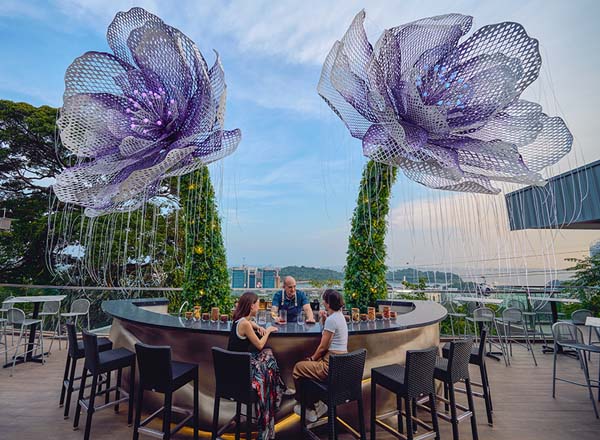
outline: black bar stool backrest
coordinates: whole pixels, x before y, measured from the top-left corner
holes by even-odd
[[[438,347],[431,347],[431,348],[419,350],[410,350],[406,352],[405,374],[404,383],[407,388],[408,398],[416,398],[423,394],[430,394],[435,392],[434,379],[434,373],[438,351]]]
[[[84,344],[85,358],[85,368],[91,372],[95,372],[98,368],[99,362],[99,353],[97,339],[97,335],[96,335],[85,330],[82,330],[83,340]]]
[[[136,343],[135,348],[137,356],[140,379],[140,385],[145,389],[149,389],[154,391],[163,392],[171,389],[172,378],[171,349],[169,346],[153,346],[141,343]]]
[[[69,355],[73,358],[78,358],[78,345],[77,336],[76,332],[75,325],[71,323],[66,324],[67,329],[68,343],[68,349]]]
[[[217,347],[212,348],[217,393],[220,397],[235,400],[239,402],[246,403],[252,401],[252,373],[250,361],[251,357],[250,353],[244,352],[235,352],[222,349]]]
[[[485,327],[481,329],[480,336],[478,351],[478,357],[482,360],[485,354],[485,345],[487,338],[487,331]]]
[[[344,354],[331,354],[329,360],[329,369],[327,382],[329,395],[333,401],[327,403],[330,405],[335,405],[351,401],[356,400],[361,396],[362,391],[361,387],[365,362],[367,353],[366,349],[360,349],[353,352]]]
[[[448,360],[448,373],[452,381],[456,382],[462,379],[469,379],[469,372],[468,368],[473,342],[472,338],[462,339],[463,340],[452,341],[450,344],[450,348]]]

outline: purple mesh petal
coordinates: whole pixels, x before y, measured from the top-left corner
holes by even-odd
[[[537,40],[530,38],[520,24],[507,22],[483,27],[460,44],[459,40],[470,30],[472,17],[455,14],[427,18],[384,31],[371,52],[363,27],[364,14],[361,10],[340,42],[335,43],[324,64],[318,87],[318,92],[348,127],[352,135],[362,140],[363,153],[371,159],[400,167],[409,178],[432,188],[497,194],[499,190],[490,184],[492,180],[539,185],[544,183],[539,171],[561,159],[571,149],[572,137],[562,119],[549,117],[541,112],[541,106],[519,99],[520,93],[537,78],[541,62]]]
[[[133,8],[127,12],[118,13],[108,29],[107,38],[114,53],[88,52],[74,61],[66,73],[64,103],[58,123],[63,144],[77,156],[79,162],[56,176],[55,192],[60,200],[86,207],[86,214],[94,216],[111,212],[128,211],[139,207],[159,189],[161,180],[166,177],[188,173],[203,165],[224,157],[235,150],[241,138],[240,130],[223,131],[226,89],[224,74],[218,57],[211,71],[193,41],[155,16],[140,8]]]

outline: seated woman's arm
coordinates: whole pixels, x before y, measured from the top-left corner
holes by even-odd
[[[257,333],[258,331],[259,336],[263,336],[265,334],[266,330],[265,328],[260,326],[254,321],[250,321],[252,327]]]
[[[272,326],[266,329],[263,335],[259,338],[254,331],[252,323],[246,320],[244,320],[238,324],[238,331],[241,336],[245,336],[259,351],[263,349],[269,337],[270,333],[277,331],[277,327]]]
[[[315,351],[311,357],[310,355],[310,360],[314,361],[318,360],[325,355],[328,351],[333,337],[333,333],[325,329],[322,334],[321,342]]]

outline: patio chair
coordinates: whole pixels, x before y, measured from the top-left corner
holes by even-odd
[[[574,324],[566,322],[558,322],[552,325],[552,331],[554,339],[553,370],[552,397],[556,398],[556,381],[560,381],[570,383],[579,386],[586,386],[591,400],[596,418],[600,418],[593,393],[591,388],[600,388],[600,383],[598,380],[590,379],[588,359],[585,353],[588,352],[600,353],[600,347],[589,344],[585,344],[582,331]],[[557,358],[558,346],[576,351],[580,361],[580,365],[584,372],[585,384],[557,377],[556,372],[557,366],[556,362]],[[592,382],[596,383],[594,386]]]
[[[495,312],[491,309],[487,307],[480,307],[473,310],[472,316],[465,318],[473,324],[473,334],[476,342],[481,328],[488,330],[488,343],[490,350],[485,354],[499,361],[500,359],[494,355],[497,354],[501,354],[504,360],[506,366],[508,366],[509,362],[503,338],[499,330],[498,323],[496,319]],[[494,328],[497,336],[497,342],[492,342],[491,329]],[[491,350],[492,344],[500,348],[501,352],[492,352]]]
[[[37,319],[30,319],[26,318],[25,313],[20,309],[16,308],[12,308],[7,311],[7,323],[12,326],[13,334],[16,328],[19,328],[19,337],[17,343],[14,347],[13,361],[10,376],[12,376],[17,359],[19,356],[23,356],[24,363],[27,359],[27,355],[31,352],[32,356],[38,347],[41,352],[41,357],[42,365],[44,362],[43,335],[42,331],[37,332],[38,336],[38,343],[34,341],[30,349],[27,337],[28,332],[33,331],[36,325],[41,324],[41,320]],[[23,349],[22,353],[19,353],[19,348],[22,347]]]
[[[457,312],[454,307],[454,304],[451,298],[445,295],[442,299],[442,305],[446,308],[447,312],[447,316],[450,320],[451,326],[452,337],[456,339],[456,334],[454,324],[454,320],[462,320],[464,324],[464,336],[468,335],[467,334],[467,327],[466,314],[464,313]]]
[[[531,353],[535,366],[537,366],[537,361],[532,346],[530,342],[528,330],[522,312],[517,308],[507,308],[502,313],[502,317],[495,319],[502,324],[505,341],[505,344],[507,355],[512,356],[513,354],[512,346],[513,342],[519,345],[524,345],[513,336],[513,330],[519,330],[525,337],[525,348]]]
[[[41,312],[38,315],[41,320],[40,331],[43,331],[46,319],[51,319],[56,318],[56,325],[54,326],[53,333],[48,352],[51,352],[51,350],[55,336],[58,336],[59,340],[59,351],[61,348],[61,340],[60,317],[60,301],[47,301],[43,303]]]
[[[77,326],[77,322],[79,317],[87,316],[87,329],[89,332],[90,324],[89,313],[90,305],[90,301],[84,298],[80,298],[73,301],[70,308],[70,312],[60,314],[60,318],[72,318],[75,326]]]

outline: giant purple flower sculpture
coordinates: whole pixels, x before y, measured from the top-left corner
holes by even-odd
[[[64,170],[57,176],[53,189],[60,200],[86,207],[86,215],[93,216],[136,209],[157,192],[163,178],[186,174],[203,165],[222,158],[234,151],[241,138],[240,130],[224,131],[225,91],[224,73],[218,56],[210,69],[194,42],[178,30],[165,24],[161,19],[140,8],[133,8],[127,12],[118,13],[108,28],[107,39],[113,53],[89,52],[78,58],[66,69],[64,102],[58,123],[62,142],[77,158],[76,164]]]
[[[355,18],[343,38],[335,43],[324,63],[318,89],[320,95],[349,128],[352,136],[362,140],[363,152],[370,159],[400,167],[409,178],[431,188],[494,194],[501,191],[490,184],[492,180],[541,185],[545,183],[539,171],[556,162],[571,150],[572,136],[562,119],[545,115],[539,104],[520,99],[521,92],[537,78],[541,64],[537,40],[530,38],[520,24],[507,22],[482,27],[460,44],[458,40],[470,30],[473,17],[455,14],[427,18],[384,31],[374,47],[369,43],[363,25],[365,14],[362,10]]]

